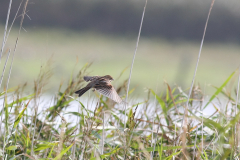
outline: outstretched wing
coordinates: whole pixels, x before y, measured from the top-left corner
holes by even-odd
[[[84,76],[83,78],[86,82],[91,81],[93,81],[99,78],[99,76]]]
[[[107,85],[97,87],[96,85],[96,90],[103,95],[113,100],[118,103],[121,103],[122,101],[122,99],[121,99],[112,85],[109,84]]]

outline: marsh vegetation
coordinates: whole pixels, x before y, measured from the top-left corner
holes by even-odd
[[[190,73],[194,73],[196,54],[189,58],[189,52],[196,53],[199,45],[194,42],[178,41],[171,43],[167,40],[144,38],[139,41],[138,53],[132,74],[133,80],[129,89],[129,79],[126,74],[130,69],[129,52],[134,50],[136,40],[131,37],[111,37],[92,32],[75,32],[45,28],[37,32],[33,30],[23,28],[28,0],[22,2],[22,4],[16,15],[20,15],[20,29],[13,28],[6,22],[3,36],[3,43],[1,51],[1,67],[3,68],[1,84],[0,101],[0,157],[5,160],[24,159],[40,160],[77,159],[167,159],[239,159],[239,124],[240,116],[238,99],[239,85],[237,79],[239,72],[237,68],[239,56],[238,52],[239,48],[236,44],[206,44],[204,52],[208,53],[201,57],[205,65],[199,65],[197,81]],[[111,100],[94,92],[79,98],[74,92],[85,85],[83,76],[97,74],[104,74],[107,72],[114,76],[116,91],[126,103],[122,104],[116,104]],[[87,58],[92,57],[96,62],[85,63]],[[186,55],[185,59],[177,58],[176,53]],[[214,112],[210,114],[203,111],[209,108]],[[166,74],[171,80],[162,80]],[[105,57],[101,57],[101,52],[106,53]],[[225,61],[218,61],[221,56]],[[205,84],[212,80],[212,85]],[[159,67],[159,64],[164,65],[168,67]],[[39,55],[36,59],[32,54]],[[195,82],[190,86],[191,81]],[[216,59],[215,63],[211,59]],[[28,83],[23,83],[23,79]],[[75,110],[70,109],[74,106]]]

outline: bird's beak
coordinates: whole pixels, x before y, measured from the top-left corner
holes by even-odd
[[[115,80],[113,79],[112,79],[113,81]]]

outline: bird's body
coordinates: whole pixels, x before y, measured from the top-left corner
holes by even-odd
[[[92,88],[96,90],[103,95],[113,100],[118,103],[121,103],[122,101],[122,100],[118,95],[114,88],[111,84],[111,81],[114,79],[109,75],[105,75],[107,76],[84,76],[84,80],[87,82],[89,82],[86,87],[83,88],[75,92],[77,94],[79,94],[79,98],[81,96],[90,89]]]

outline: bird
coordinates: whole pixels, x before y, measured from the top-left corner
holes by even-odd
[[[114,88],[111,84],[111,81],[114,80],[110,75],[107,75],[103,76],[84,76],[83,79],[87,82],[89,82],[85,87],[81,89],[76,91],[75,93],[80,97],[86,92],[93,87],[94,91],[96,90],[101,94],[109,98],[118,103],[121,103],[122,101],[122,100],[119,96]]]

